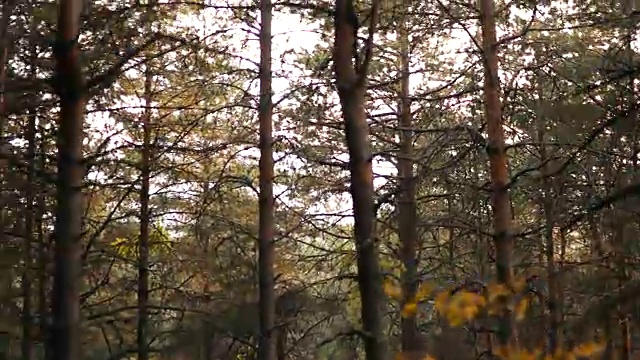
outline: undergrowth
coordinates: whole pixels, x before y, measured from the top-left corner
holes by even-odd
[[[435,308],[439,316],[446,320],[451,327],[460,327],[481,316],[511,316],[517,322],[525,319],[532,300],[531,296],[528,296],[528,284],[526,278],[520,277],[513,281],[510,286],[496,282],[489,283],[479,291],[471,291],[463,288],[449,289],[436,291],[436,287],[430,283],[423,283],[409,300],[404,298],[401,288],[398,284],[389,281],[384,283],[384,290],[387,295],[402,304],[401,316],[407,317],[416,315],[419,303],[431,298],[435,304]],[[551,355],[541,346],[532,350],[517,346],[497,346],[492,352],[497,358],[507,360],[574,360],[578,358],[585,359],[593,358],[601,353],[605,347],[604,343],[592,341],[580,344],[568,349],[558,349]],[[396,355],[396,360],[402,360],[406,358],[401,352]],[[437,360],[430,355],[426,355],[423,360]]]

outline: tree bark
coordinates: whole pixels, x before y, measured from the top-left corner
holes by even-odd
[[[484,73],[484,103],[488,134],[487,152],[489,157],[491,184],[491,200],[493,211],[494,241],[496,250],[496,269],[498,281],[509,286],[512,281],[512,254],[514,247],[514,240],[511,232],[512,218],[510,200],[508,187],[509,179],[502,118],[498,71],[498,44],[496,38],[495,9],[493,0],[480,0]],[[501,317],[497,334],[498,342],[503,346],[508,345],[514,338],[514,326],[511,313],[505,309],[505,313]]]
[[[625,248],[627,223],[627,213],[622,216],[615,216],[619,223],[615,230],[614,239],[617,240],[615,245],[616,257],[616,267],[617,287],[619,292],[624,287],[629,280],[628,268]],[[631,67],[635,60],[635,52],[632,45],[635,34],[636,21],[633,17],[634,5],[634,1],[626,0],[623,4],[623,14],[629,18],[624,36],[625,54],[627,65]],[[627,314],[619,310],[618,313],[618,318],[621,336],[621,344],[618,352],[620,360],[629,360],[631,357],[632,347],[630,323]],[[629,122],[636,124],[638,119],[637,102],[635,87],[636,76],[631,75],[628,82],[628,105],[631,109],[629,113]],[[633,184],[634,180],[632,175],[627,178],[624,175],[619,188]],[[633,145],[630,156],[631,161],[637,161],[637,155]],[[634,137],[636,132],[634,128]]]
[[[23,295],[23,307],[21,356],[23,360],[30,360],[33,356],[33,340],[32,336],[33,332],[32,279],[34,232],[35,188],[36,190],[36,151],[37,115],[34,110],[29,110],[26,115],[27,119],[27,127],[26,136],[28,144],[26,157],[28,162],[26,192],[25,196],[26,200],[24,222],[24,266],[22,279]],[[30,79],[36,79],[37,75],[37,70],[34,64],[37,55],[37,51],[35,43],[36,39],[36,25],[33,15],[34,5],[31,1],[29,4],[29,12],[31,17],[29,33],[30,57],[31,63],[29,71]]]
[[[4,134],[9,113],[6,89],[7,75],[7,68],[9,57],[9,45],[11,41],[9,38],[9,22],[15,6],[15,1],[9,0],[2,2],[2,14],[0,18],[0,152],[4,153],[5,147]],[[3,158],[0,161],[0,193],[4,192],[7,164],[7,160]],[[1,206],[0,211],[0,224],[4,224],[6,212],[5,206]],[[0,240],[4,239],[5,235],[1,235]]]
[[[82,250],[80,240],[82,229],[82,189],[84,174],[82,149],[85,100],[84,83],[79,59],[80,53],[77,42],[82,4],[81,0],[60,0],[58,23],[54,53],[56,61],[56,90],[60,100],[60,113],[57,138],[58,163],[56,220],[55,225],[55,264],[52,306],[51,346],[54,360],[80,360],[80,304],[79,297],[81,261]]]
[[[40,325],[40,332],[43,338],[42,340],[45,360],[51,359],[52,352],[50,350],[51,341],[50,340],[50,318],[48,298],[50,278],[49,272],[50,252],[51,245],[49,239],[45,235],[44,215],[46,211],[46,204],[43,184],[39,183],[39,191],[37,197],[37,201],[35,221],[36,225],[38,249],[38,309]],[[45,141],[40,141],[38,160],[39,171],[44,171],[46,168],[46,152]]]
[[[150,199],[151,155],[151,126],[153,95],[153,72],[151,59],[147,59],[144,75],[144,99],[145,107],[142,120],[143,140],[140,165],[141,173],[141,187],[139,195],[140,203],[140,224],[138,244],[138,272],[137,309],[138,313],[137,326],[137,354],[138,360],[149,360],[149,317],[148,313],[149,297],[149,263],[150,213],[149,205]],[[149,1],[146,11],[146,20],[147,32],[151,33],[151,27],[154,21],[155,1]],[[149,57],[154,56],[149,53]]]
[[[555,354],[557,350],[561,348],[563,343],[561,328],[561,322],[562,316],[558,297],[560,274],[557,270],[555,258],[555,244],[553,234],[553,230],[555,226],[554,213],[553,197],[552,193],[553,189],[549,173],[548,160],[548,154],[546,146],[546,120],[540,112],[537,117],[537,139],[539,150],[540,162],[544,164],[541,168],[541,191],[540,203],[543,227],[543,238],[544,250],[547,272],[548,289],[547,308],[548,312],[547,321],[548,326],[547,341],[547,350],[549,354]],[[539,109],[542,109],[544,98],[544,92],[542,86],[542,72],[537,73]]]
[[[202,246],[205,268],[205,275],[208,279],[211,269],[211,260],[209,250],[211,237],[207,222],[205,220],[209,218],[208,213],[208,207],[211,201],[211,191],[209,182],[204,182],[202,190],[202,203],[199,214],[196,220],[195,229],[196,242]],[[214,352],[214,346],[215,330],[214,332],[211,316],[204,316],[200,323],[203,329],[202,334],[202,341],[200,345],[201,353],[198,359],[203,360],[213,360]],[[208,297],[210,294],[210,286],[209,281],[204,281],[202,288],[202,292]],[[209,164],[205,164],[203,168],[203,173],[208,175],[210,172]]]
[[[2,8],[2,15],[0,19],[0,138],[4,136],[5,123],[7,119],[7,106],[5,96],[6,70],[9,53],[9,46],[10,42],[9,35],[9,21],[15,5],[15,1],[9,0],[3,1]]]
[[[369,139],[369,132],[365,110],[366,74],[372,51],[372,41],[377,15],[378,1],[373,1],[369,36],[365,49],[364,60],[353,62],[358,21],[354,8],[353,0],[336,0],[335,23],[335,39],[333,52],[334,68],[337,89],[342,109],[347,146],[349,154],[349,167],[351,179],[350,192],[352,196],[354,219],[354,233],[356,245],[357,265],[361,305],[361,316],[364,333],[363,337],[366,359],[371,360],[386,359],[388,355],[386,343],[383,334],[383,318],[381,309],[382,299],[382,279],[380,270],[375,229],[376,216],[374,210],[374,195],[372,161]]]
[[[272,45],[271,25],[272,19],[272,4],[270,0],[260,0],[260,12],[261,16],[259,37],[260,43],[260,99],[259,112],[260,134],[259,146],[260,150],[259,173],[259,220],[258,269],[259,279],[260,335],[258,347],[258,360],[276,360],[275,317],[276,304],[274,271],[275,251],[274,237],[275,225],[273,188],[274,170],[272,130],[272,115],[273,111],[272,96],[272,71],[271,67]]]
[[[398,198],[398,234],[401,245],[401,251],[402,261],[405,268],[402,281],[403,305],[414,300],[418,284],[417,257],[416,259],[417,241],[416,188],[413,168],[414,164],[413,153],[413,140],[411,102],[409,91],[410,87],[410,64],[409,35],[406,22],[409,3],[403,0],[402,15],[399,22],[400,60],[400,72],[401,70],[399,105],[400,148],[397,167],[399,179],[400,192]],[[422,353],[424,343],[418,338],[416,314],[411,313],[401,319],[401,346],[403,354]]]

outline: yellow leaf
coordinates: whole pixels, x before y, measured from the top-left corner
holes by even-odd
[[[564,350],[560,349],[556,349],[556,350],[553,355],[553,359],[556,360],[564,360],[565,358],[566,353]]]
[[[488,298],[488,300],[490,303],[495,301],[499,298],[505,296],[509,296],[510,292],[506,285],[501,283],[492,283],[487,286]]]
[[[487,310],[488,315],[492,316],[499,315],[500,313],[500,308],[496,306],[489,306]]]
[[[472,292],[466,291],[461,291],[454,296],[451,301],[450,306],[461,308],[468,306],[472,306],[477,308],[485,306],[485,299],[480,295]]]
[[[402,299],[402,292],[401,288],[396,285],[391,283],[390,281],[386,281],[383,288],[386,295],[393,299],[398,300]]]
[[[539,354],[535,351],[534,351],[523,350],[516,353],[517,359],[522,360],[537,360]]]
[[[529,302],[527,298],[522,298],[516,305],[514,310],[516,318],[519,321],[524,319],[526,315],[527,310],[529,306]]]
[[[405,304],[401,312],[401,316],[405,318],[410,317],[416,314],[417,310],[417,304],[414,302],[410,302],[406,304]]]
[[[415,294],[416,301],[421,301],[429,297],[434,288],[432,284],[426,282],[421,284],[416,292],[416,296]]]
[[[509,356],[509,352],[510,354],[509,348],[505,346],[499,346],[494,350],[493,354],[498,357],[502,359],[507,359]]]
[[[474,319],[479,312],[479,308],[476,306],[465,306],[465,307],[461,309],[461,317],[467,321]]]
[[[399,352],[394,356],[394,360],[406,360],[406,356],[401,352]]]
[[[455,327],[461,326],[464,322],[464,320],[457,311],[449,311],[447,314],[447,319],[450,325],[450,326]]]
[[[124,244],[128,241],[126,240],[128,239],[120,237],[116,237],[114,241],[112,241],[110,245],[115,246],[119,246]]]
[[[527,285],[527,278],[522,276],[515,278],[512,282],[512,286],[515,292],[520,292],[524,290]]]
[[[508,359],[511,360],[536,360],[538,356],[539,355],[535,352],[531,352],[525,349],[514,350],[511,354],[510,352]]]
[[[435,301],[435,306],[436,310],[440,313],[444,313],[447,307],[447,303],[449,302],[450,297],[450,293],[447,291],[442,291],[436,296]]]
[[[588,342],[590,343],[585,343],[577,346],[572,350],[572,354],[578,357],[589,357],[594,355],[604,350],[605,346],[601,344],[593,342]]]

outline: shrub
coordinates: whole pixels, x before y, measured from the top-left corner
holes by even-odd
[[[451,327],[459,327],[481,316],[513,316],[516,321],[522,321],[526,316],[531,300],[528,294],[527,278],[521,277],[513,281],[511,285],[495,282],[484,285],[478,290],[470,290],[460,287],[435,291],[436,287],[430,283],[422,283],[412,298],[405,301],[400,285],[390,282],[386,282],[383,287],[386,294],[403,305],[400,312],[402,317],[415,316],[420,302],[430,298],[434,298],[435,308],[439,316],[446,320]],[[493,355],[501,359],[508,360],[573,360],[577,358],[592,358],[602,352],[605,346],[600,342],[587,342],[568,349],[560,349],[552,354],[547,354],[542,347],[531,350],[515,346],[497,347],[493,351]],[[437,360],[429,355],[425,355],[424,360]],[[397,360],[404,359],[403,353],[399,353],[396,357]]]

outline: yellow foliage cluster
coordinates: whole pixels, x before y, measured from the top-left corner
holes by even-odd
[[[527,278],[518,278],[509,285],[496,282],[492,282],[478,292],[461,289],[454,291],[447,289],[436,293],[434,284],[423,283],[412,297],[404,297],[401,287],[396,284],[388,281],[384,285],[384,292],[391,298],[402,304],[401,315],[405,317],[414,316],[417,311],[417,304],[433,296],[436,310],[452,327],[460,326],[478,317],[481,313],[491,316],[502,315],[506,312],[511,313],[518,322],[525,318],[530,305],[531,298],[526,294]],[[591,342],[577,346],[570,350],[560,350],[553,354],[545,354],[541,348],[532,351],[518,348],[500,348],[496,350],[494,355],[505,360],[573,360],[579,357],[583,358],[595,356],[603,350],[604,346],[599,343]],[[423,360],[434,360],[432,356],[427,355]],[[402,354],[398,354],[397,359],[403,359]]]
[[[554,354],[546,354],[540,349],[530,350],[514,348],[510,349],[500,348],[493,353],[501,359],[510,360],[575,360],[578,358],[587,358],[595,356],[604,350],[604,345],[596,342],[588,342],[575,347],[572,349],[567,351],[560,349]]]

